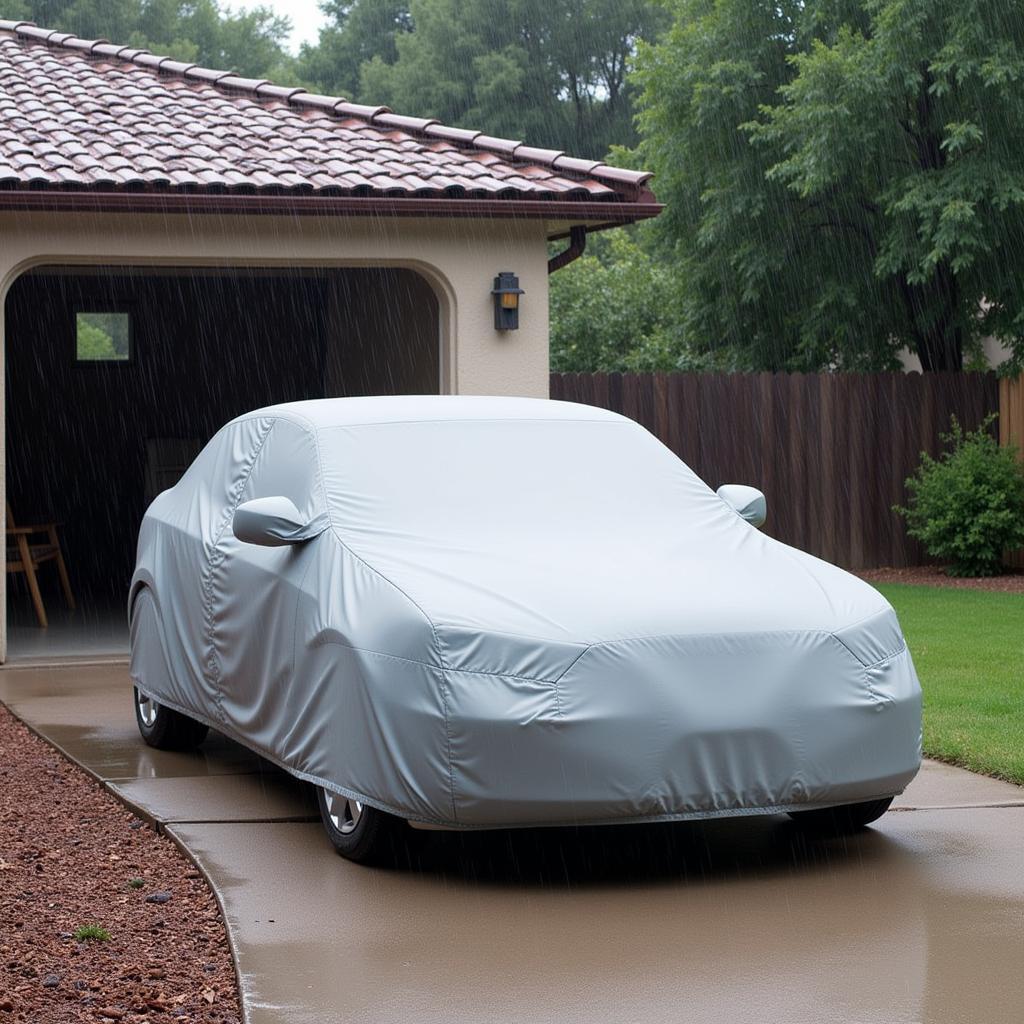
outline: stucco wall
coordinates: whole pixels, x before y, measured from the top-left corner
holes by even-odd
[[[5,337],[3,303],[11,283],[27,268],[50,263],[204,265],[400,265],[416,269],[430,281],[437,295],[442,345],[441,393],[548,396],[548,316],[545,224],[541,221],[391,218],[206,216],[39,213],[0,212],[0,337]],[[494,332],[490,287],[498,271],[515,271],[524,290],[518,332]],[[6,597],[0,591],[0,661],[6,657]],[[3,448],[0,444],[0,490],[7,488]]]

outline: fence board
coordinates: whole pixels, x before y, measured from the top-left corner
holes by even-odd
[[[850,569],[914,565],[927,560],[920,545],[909,538],[892,505],[906,501],[905,480],[917,468],[921,450],[937,455],[953,414],[971,431],[990,413],[1002,409],[998,428],[1004,441],[1012,437],[1024,449],[1024,380],[998,381],[993,373],[779,375],[775,374],[613,374],[551,374],[551,397],[598,406],[628,415],[645,425],[714,488],[725,482],[750,483],[765,491],[769,504],[768,534]]]
[[[1024,375],[1015,379],[1005,378],[999,381],[999,434],[1001,444],[1013,444],[1017,447],[1020,457],[1024,460]],[[1013,552],[1009,557],[1010,564],[1018,568],[1024,568],[1024,551]]]

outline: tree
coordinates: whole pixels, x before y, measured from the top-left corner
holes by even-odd
[[[360,98],[360,79],[362,66],[376,58],[393,65],[398,56],[396,37],[413,29],[408,0],[356,0],[350,3],[343,0],[325,0],[320,6],[323,13],[330,19],[328,25],[321,29],[317,45],[304,44],[300,53],[299,71],[303,78],[329,94],[337,94],[352,98]]]
[[[627,73],[638,36],[653,35],[666,19],[655,0],[409,0],[408,4],[382,0],[356,0],[352,3],[332,2],[324,6],[334,21],[321,35],[318,47],[304,49],[300,62],[301,73],[324,89],[339,91],[367,103],[384,103],[399,111],[431,116],[453,125],[487,128],[488,133],[528,140],[533,145],[565,149],[579,155],[602,157],[613,143],[627,144],[635,141]]]
[[[13,20],[30,20],[43,27],[74,33],[83,38],[103,37],[115,26],[129,26],[121,29],[125,35],[137,21],[141,7],[141,0],[0,0],[0,17]]]
[[[640,224],[637,228],[592,235],[584,255],[550,278],[551,369],[556,372],[619,372],[666,371],[691,368],[679,311],[679,292],[671,267],[653,257],[640,241],[649,226]]]
[[[192,60],[204,66],[236,70],[242,76],[271,78],[290,77],[292,60],[285,46],[291,27],[289,19],[274,14],[272,8],[262,6],[236,13],[222,7],[217,0],[143,0],[136,30],[130,40],[154,50],[173,53],[180,59]]]
[[[1024,138],[1024,22],[1014,5],[987,0],[670,0],[675,22],[660,44],[641,48],[635,80],[642,90],[639,121],[644,139],[633,157],[657,172],[657,194],[669,207],[658,228],[662,249],[679,270],[688,337],[703,350],[725,350],[736,367],[777,369],[892,368],[897,350],[909,345],[927,370],[958,369],[986,335],[997,336],[1024,354],[1024,176],[1019,156]]]
[[[113,337],[103,327],[80,315],[77,322],[76,331],[76,356],[77,360],[100,361],[109,361],[127,358],[126,353],[119,352],[115,347]]]
[[[216,68],[234,69],[241,75],[258,77],[289,76],[291,60],[284,45],[290,30],[289,19],[275,15],[268,6],[236,13],[222,7],[218,0],[0,0],[0,18],[31,20],[44,27],[74,33],[83,38],[107,38]]]

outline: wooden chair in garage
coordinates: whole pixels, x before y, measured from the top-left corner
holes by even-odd
[[[49,624],[39,587],[36,571],[44,562],[55,561],[68,607],[73,610],[76,606],[59,540],[56,522],[17,527],[15,523],[9,501],[6,506],[7,572],[24,574],[40,626],[44,628]],[[47,541],[33,543],[32,538],[45,536]]]

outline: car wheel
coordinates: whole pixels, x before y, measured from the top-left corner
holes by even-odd
[[[790,816],[802,829],[823,834],[839,835],[853,833],[881,817],[888,809],[894,798],[889,798],[844,805],[829,808],[790,812]]]
[[[318,798],[321,817],[327,835],[338,854],[354,862],[365,864],[391,863],[407,841],[409,826],[402,819],[345,796],[318,787]]]
[[[208,726],[163,705],[133,687],[136,719],[141,736],[147,744],[155,748],[165,750],[186,750],[191,749],[202,743],[208,732]]]

